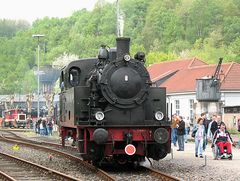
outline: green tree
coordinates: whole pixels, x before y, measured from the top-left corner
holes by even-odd
[[[22,31],[26,30],[30,28],[30,24],[26,21],[22,20],[17,20],[19,21],[4,19],[0,19],[0,37],[7,37],[11,38],[11,37],[15,36],[18,31]]]
[[[164,61],[173,60],[177,59],[177,56],[176,55],[172,53],[156,52],[150,52],[147,54],[147,58],[146,65],[148,66],[155,63],[159,63]]]
[[[189,22],[187,30],[187,34],[189,34],[188,40],[192,43],[194,43],[197,39],[201,38],[205,38],[215,29],[222,23],[223,16],[222,11],[223,10],[218,0],[210,0],[212,1],[206,0],[197,0],[193,2],[192,6],[189,11]]]
[[[234,53],[233,54],[235,55],[233,57],[235,58],[231,60],[234,61],[238,61],[236,62],[240,63],[240,37],[238,37],[234,42],[230,44],[230,48],[228,54]]]
[[[225,17],[224,19],[223,28],[224,38],[224,42],[228,45],[232,43],[234,41],[239,37],[240,37],[240,16],[235,16],[231,17]]]
[[[240,62],[240,28],[240,0],[170,0],[120,0],[120,10],[124,17],[124,35],[131,38],[131,52],[132,58],[139,50],[146,53],[147,65],[163,61],[167,61],[181,57],[198,57],[211,63],[217,63],[220,56],[224,57],[224,61],[235,61]],[[95,57],[101,44],[107,45],[111,47],[116,47],[116,6],[115,2],[111,4],[103,0],[99,0],[92,11],[88,11],[84,9],[74,12],[70,17],[62,18],[49,18],[47,17],[34,21],[31,27],[26,21],[0,20],[0,69],[1,73],[0,80],[0,94],[19,92],[20,89],[23,92],[34,90],[35,85],[28,90],[27,81],[31,82],[32,86],[36,84],[35,77],[32,72],[33,68],[37,66],[37,40],[32,38],[32,34],[43,34],[46,36],[41,40],[40,65],[50,64],[59,57],[65,53],[69,55],[73,54],[80,58]]]
[[[181,28],[178,28],[179,23],[179,19],[176,15],[174,11],[175,8],[178,2],[177,0],[169,2],[170,1],[163,1],[153,0],[149,7],[147,16],[146,17],[146,22],[143,31],[143,35],[144,45],[147,51],[151,50],[150,46],[151,47],[156,39],[157,39],[162,49],[158,51],[166,51],[169,44],[177,40],[181,35]]]
[[[136,44],[143,44],[143,40],[141,35],[142,33],[142,29],[144,28],[146,20],[147,11],[149,6],[152,1],[153,0],[121,0],[120,3],[120,11],[122,11],[124,16],[124,36],[132,37],[131,38],[133,43]],[[116,14],[115,17],[116,19]]]

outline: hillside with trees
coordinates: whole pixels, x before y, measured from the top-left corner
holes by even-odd
[[[148,65],[159,62],[193,57],[197,57],[209,63],[216,63],[219,57],[223,57],[225,62],[231,61],[240,62],[240,0],[170,0],[120,0],[120,6],[121,12],[124,17],[124,36],[131,38],[131,53],[132,57],[137,51],[145,51]],[[36,56],[37,40],[32,38],[32,34],[44,34],[45,36],[41,44],[40,65],[51,64],[60,57],[64,55],[73,55],[80,58],[89,57],[95,57],[101,44],[105,44],[111,47],[115,47],[116,29],[116,4],[107,3],[103,0],[99,0],[92,11],[88,11],[84,9],[74,12],[70,17],[62,18],[45,18],[36,20],[32,25],[23,20],[0,20],[0,94],[23,93],[27,93],[36,90],[36,79],[34,75],[34,71],[37,65],[37,58]]]

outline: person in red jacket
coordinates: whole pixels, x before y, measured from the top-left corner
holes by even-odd
[[[233,143],[232,139],[229,132],[226,130],[226,126],[224,122],[221,122],[220,127],[214,134],[213,139],[213,143],[217,145],[219,147],[220,151],[220,156],[223,157],[224,149],[225,146],[227,149],[227,151],[228,157],[232,157],[232,151],[231,146]]]

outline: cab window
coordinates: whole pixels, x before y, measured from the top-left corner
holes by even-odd
[[[70,69],[69,72],[69,82],[71,86],[75,86],[79,85],[80,81],[80,69],[78,67],[74,67]]]

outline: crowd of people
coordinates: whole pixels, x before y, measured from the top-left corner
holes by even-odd
[[[193,125],[191,137],[193,137],[195,142],[195,157],[198,157],[203,158],[203,153],[205,150],[208,143],[209,142],[211,142],[211,148],[215,147],[213,146],[218,146],[220,151],[219,150],[220,157],[223,157],[224,151],[224,146],[227,150],[227,154],[230,159],[232,155],[231,145],[234,145],[233,141],[229,132],[227,131],[225,123],[221,120],[221,116],[216,114],[212,115],[211,119],[207,119],[205,113],[202,113],[200,117],[196,120],[196,124]],[[190,122],[189,118],[184,118],[183,116],[179,116],[175,114],[174,114],[172,118],[172,126],[171,124],[172,132],[172,142],[174,146],[177,146],[177,142],[178,143],[178,147],[177,151],[184,151],[184,143],[187,143],[189,134],[190,134]]]
[[[44,118],[40,117],[38,120],[37,122],[36,120],[35,126],[35,130],[36,134],[39,134],[43,136],[48,136],[48,135],[52,136],[53,130],[53,122],[51,118]]]

